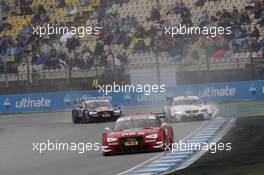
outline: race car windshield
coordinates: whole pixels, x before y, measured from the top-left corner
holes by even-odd
[[[115,123],[114,130],[124,130],[134,128],[144,128],[157,127],[157,121],[154,119],[133,119],[131,120],[126,120],[120,121]]]
[[[112,106],[109,102],[103,101],[99,101],[101,102],[90,102],[86,104],[87,109],[88,108],[92,108],[92,109],[100,107],[106,107],[111,108]]]
[[[193,100],[195,99],[185,99],[181,100],[177,100],[173,102],[174,107],[175,106],[182,105],[197,105],[202,104],[202,101],[197,99]]]
[[[137,120],[132,120],[133,123],[135,128],[146,128],[153,127],[157,127],[157,124],[156,119],[135,119]]]
[[[85,106],[83,102],[75,102],[74,106],[78,108],[84,108],[84,106]]]

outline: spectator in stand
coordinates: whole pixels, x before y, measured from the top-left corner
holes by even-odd
[[[40,21],[41,23],[45,23],[49,22],[49,18],[48,14],[41,14],[40,17]]]
[[[115,4],[119,4],[120,6],[121,8],[123,4],[128,2],[130,0],[114,0],[115,2]]]
[[[133,47],[134,51],[133,49],[134,53],[136,53],[145,52],[147,49],[147,47],[143,39],[139,39],[135,44],[134,49]]]
[[[263,57],[264,55],[264,42],[263,37],[259,37],[258,43],[260,44],[260,50],[258,50],[262,53],[259,55]]]
[[[204,6],[205,2],[205,0],[196,0],[198,1],[194,4],[197,6]]]
[[[236,6],[233,6],[233,8],[232,13],[233,17],[238,18],[239,16],[239,12]]]
[[[90,0],[79,0],[79,1],[82,7],[83,6],[88,5],[90,2]]]
[[[76,16],[78,12],[78,11],[77,7],[75,7],[71,6],[73,5],[69,6],[66,5],[64,9],[64,15],[67,16]]]
[[[7,4],[5,0],[0,0],[0,14],[8,12],[10,9],[10,8]]]
[[[168,10],[166,14],[168,15],[169,14],[178,14],[182,13],[185,9],[186,7],[184,3],[183,4],[182,0],[179,1],[181,2],[177,1],[176,3],[173,7],[173,9],[172,7],[169,11]]]
[[[67,39],[66,46],[69,50],[69,52],[73,51],[74,50],[81,45],[79,40],[76,35],[71,38]]]
[[[59,58],[58,59],[57,68],[60,69],[66,69],[68,65],[67,60],[66,61],[65,57],[61,57]]]
[[[122,53],[119,52],[117,56],[117,59],[119,59],[121,64],[122,65],[126,65],[128,62],[126,52],[125,51]]]
[[[89,17],[91,19],[89,20],[93,20],[97,19],[98,15],[97,14],[97,9],[95,8],[94,7]]]
[[[31,19],[31,22],[29,23],[34,24],[41,24],[48,21],[47,10],[43,7],[44,6],[40,4],[38,5],[33,7],[32,9],[33,15]]]
[[[246,11],[242,9],[240,13],[240,19],[239,20],[240,24],[250,24],[250,20],[249,16]]]
[[[258,28],[255,26],[253,31],[251,33],[251,37],[255,37],[256,39],[257,40],[258,40],[260,36],[260,32]]]
[[[154,5],[160,12],[161,9],[161,5],[160,0],[155,0]]]
[[[130,43],[131,43],[132,40],[130,34],[126,33],[123,39],[123,45],[124,49],[127,49],[128,48]]]
[[[2,16],[0,16],[0,32],[2,32],[4,24],[3,21]]]
[[[53,47],[46,42],[48,41],[44,41],[44,43],[40,48],[41,52],[45,54],[49,54],[51,52],[52,48]]]
[[[39,15],[48,13],[47,12],[47,11],[42,4],[38,4],[38,5],[32,7],[32,10],[33,14],[38,14]]]
[[[259,38],[259,42],[260,44],[262,49],[264,49],[264,42],[263,37],[261,37]]]
[[[160,12],[156,7],[152,7],[150,17],[146,19],[148,20],[146,21],[160,21],[160,16],[161,18],[160,13]]]
[[[121,36],[120,32],[114,32],[112,42],[111,43],[115,45],[116,44],[120,44],[121,42]]]
[[[254,38],[252,38],[251,41],[250,46],[251,44],[251,51],[254,52],[258,52],[261,48],[261,44]]]
[[[91,64],[93,62],[92,57],[92,53],[89,48],[87,48],[85,47],[82,51],[82,55],[81,53],[84,62],[87,64]]]
[[[99,40],[96,44],[95,50],[94,51],[94,55],[97,56],[97,57],[102,55],[104,51],[104,46],[102,42],[100,41]]]
[[[56,7],[59,8],[64,8],[65,6],[65,0],[56,0]]]
[[[137,27],[135,33],[135,37],[142,38],[143,38],[146,32],[145,28],[141,25],[140,25],[138,26]]]
[[[98,7],[97,10],[97,19],[99,24],[103,18],[107,16],[107,12],[105,8],[103,7]]]
[[[209,22],[209,16],[207,11],[205,9],[202,13],[202,14],[199,20],[200,21],[200,25],[198,26],[202,27],[208,24]]]
[[[30,6],[29,2],[26,2],[20,5],[20,15],[32,15],[32,10]]]
[[[134,15],[130,16],[128,15],[125,20],[125,26],[126,24],[129,29],[134,28],[135,28],[137,24],[136,17]]]
[[[187,25],[192,26],[191,14],[189,9],[187,7],[181,14],[181,24],[183,25]]]
[[[100,66],[107,66],[107,58],[108,60],[106,53],[102,53],[104,54],[100,57]]]
[[[264,25],[264,12],[262,15],[262,19],[259,19],[257,23],[256,24],[256,25],[260,25],[260,27],[263,27]]]
[[[254,18],[258,19],[262,17],[263,11],[264,10],[263,7],[262,2],[259,0],[257,0],[255,3],[255,4],[253,12],[255,14]]]
[[[32,26],[29,24],[25,25],[24,25],[22,29],[21,33],[25,34],[29,33],[32,29]]]
[[[225,9],[223,9],[220,17],[222,19],[226,19],[233,18],[233,17],[230,12],[229,12]]]

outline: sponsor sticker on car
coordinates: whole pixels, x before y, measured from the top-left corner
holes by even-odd
[[[139,144],[136,138],[126,138],[126,140],[124,144],[126,145],[124,146],[137,146]]]
[[[136,141],[134,142],[125,142],[125,146],[137,146],[138,144],[138,142]]]
[[[110,113],[106,112],[105,111],[102,115],[102,117],[110,117]]]

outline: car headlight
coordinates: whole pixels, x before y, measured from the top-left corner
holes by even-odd
[[[174,111],[174,114],[179,115],[184,114],[180,111]]]
[[[96,115],[97,113],[98,112],[92,111],[88,113],[91,115]]]
[[[114,114],[120,114],[121,111],[119,110],[114,110]]]
[[[117,141],[117,138],[107,138],[107,142],[113,142]]]
[[[151,139],[156,139],[158,136],[158,134],[150,134],[152,135],[147,135],[146,138]]]

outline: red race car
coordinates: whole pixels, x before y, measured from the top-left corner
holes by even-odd
[[[115,123],[113,129],[105,128],[106,131],[102,133],[102,150],[104,155],[116,154],[121,153],[126,153],[160,151],[168,150],[168,147],[171,146],[174,140],[173,128],[169,125],[165,123],[162,123],[161,119],[157,116],[152,114],[147,114],[145,115],[136,115],[120,117]]]

